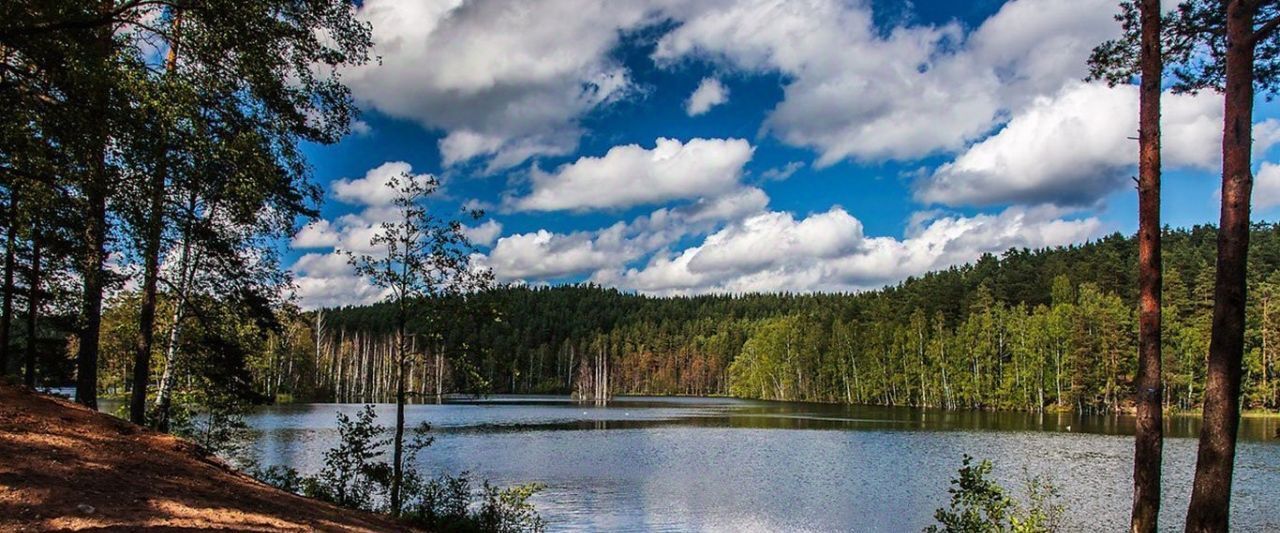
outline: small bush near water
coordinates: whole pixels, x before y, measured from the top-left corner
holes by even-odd
[[[338,415],[340,439],[337,445],[326,452],[324,467],[315,475],[302,475],[294,469],[280,465],[254,469],[253,475],[262,481],[285,490],[350,508],[376,512],[389,512],[387,505],[393,470],[388,462],[380,460],[390,442],[383,427],[376,424],[373,406],[366,406],[353,419],[343,414]],[[400,518],[414,525],[441,532],[542,532],[546,525],[528,500],[543,487],[538,483],[499,489],[484,481],[478,491],[473,486],[468,472],[425,479],[412,469],[406,469],[403,482],[404,504]],[[423,424],[414,430],[414,438],[406,448],[406,463],[411,464],[417,452],[431,445],[433,439],[427,435],[430,426]]]
[[[1041,476],[1025,475],[1024,500],[1019,500],[1009,496],[1005,488],[987,477],[992,471],[992,463],[986,459],[974,466],[972,457],[965,454],[958,478],[952,479],[949,491],[951,498],[949,507],[937,509],[934,516],[939,524],[931,526],[924,531],[931,533],[1050,533],[1062,530],[1061,520],[1064,510],[1057,502],[1059,491],[1050,481]]]

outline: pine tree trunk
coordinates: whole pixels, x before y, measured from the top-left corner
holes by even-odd
[[[81,267],[82,293],[80,324],[78,339],[76,401],[93,409],[97,409],[97,381],[102,304],[105,282],[106,239],[109,232],[107,219],[108,171],[107,157],[110,125],[105,119],[108,115],[109,95],[105,85],[92,84],[95,93],[91,98],[89,115],[96,117],[98,129],[93,132],[89,150],[90,169],[84,187],[86,204],[84,236],[84,253]],[[98,76],[108,72],[114,45],[110,27],[97,30],[99,49],[94,60],[103,67]],[[102,0],[99,10],[106,12],[114,8],[114,0]]]
[[[15,263],[17,232],[16,209],[17,204],[16,199],[10,199],[10,216],[9,225],[6,237],[6,247],[4,263],[3,302],[0,312],[0,376],[6,375],[8,368],[10,333],[12,323]]]
[[[150,363],[154,339],[155,320],[159,270],[159,254],[162,220],[158,210],[162,209],[163,195],[163,180],[161,176],[159,185],[153,184],[151,213],[144,245],[144,276],[138,322],[139,332],[135,349],[133,380],[133,387],[130,404],[130,419],[134,424],[145,425],[147,391],[150,375]]]
[[[146,421],[146,398],[150,375],[150,364],[154,339],[156,304],[158,285],[160,253],[164,215],[165,186],[168,172],[168,152],[167,143],[161,131],[161,139],[157,148],[158,161],[148,184],[149,201],[143,245],[144,278],[139,313],[139,333],[135,349],[133,384],[130,406],[130,420],[136,424],[143,425]],[[171,76],[176,72],[178,53],[178,38],[181,22],[181,10],[173,20],[169,49],[166,59],[166,75]]]
[[[1160,205],[1161,181],[1160,144],[1160,113],[1161,81],[1163,65],[1160,45],[1161,21],[1160,0],[1141,0],[1141,62],[1139,140],[1139,231],[1139,365],[1136,396],[1137,421],[1135,432],[1134,487],[1131,527],[1132,533],[1154,533],[1157,529],[1159,510],[1163,437],[1161,375],[1161,326],[1162,280]]]
[[[93,409],[97,409],[97,379],[102,303],[105,281],[105,274],[106,204],[105,177],[105,153],[97,163],[93,179],[98,183],[90,183],[87,191],[88,213],[84,238],[86,249],[81,275],[82,279],[81,324],[79,331],[79,347],[76,359],[77,367],[77,378],[76,401]]]
[[[26,327],[27,337],[24,366],[24,384],[28,387],[35,387],[35,373],[37,345],[37,326],[40,306],[42,247],[42,238],[37,231],[32,238],[32,246],[31,267],[28,280],[28,310]]]
[[[1194,483],[1186,521],[1187,532],[1228,530],[1231,489],[1239,416],[1246,295],[1246,265],[1250,225],[1251,161],[1254,51],[1252,29],[1256,3],[1243,0],[1233,0],[1227,4],[1224,131],[1222,143],[1223,177],[1214,301],[1202,424]]]

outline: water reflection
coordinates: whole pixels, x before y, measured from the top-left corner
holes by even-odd
[[[469,471],[502,484],[539,481],[549,488],[534,500],[556,530],[713,531],[915,531],[929,523],[933,509],[945,503],[948,480],[964,453],[997,461],[997,478],[1010,486],[1020,483],[1023,470],[1048,474],[1061,483],[1070,521],[1078,529],[1124,530],[1131,488],[1132,416],[1084,416],[1067,413],[947,412],[923,409],[860,407],[705,398],[620,397],[604,408],[555,397],[503,397],[408,407],[407,424],[429,421],[437,433],[437,443],[422,454],[420,468],[424,473]],[[1280,531],[1280,442],[1273,438],[1280,419],[1248,417],[1243,421],[1232,513],[1236,531]],[[289,464],[305,471],[318,469],[324,452],[336,439],[335,413],[357,411],[357,405],[303,404],[264,408],[249,419],[261,431],[254,450],[265,464]],[[1188,500],[1199,421],[1196,417],[1171,417],[1167,423],[1164,524],[1176,530]],[[379,405],[379,420],[392,421],[393,405]]]

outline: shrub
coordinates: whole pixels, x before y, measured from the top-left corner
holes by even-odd
[[[387,463],[375,460],[383,453],[381,449],[391,441],[381,437],[387,430],[375,422],[376,415],[372,405],[366,405],[356,416],[354,420],[342,413],[338,414],[339,441],[336,446],[325,452],[324,466],[317,475],[301,478],[302,493],[307,496],[331,502],[344,507],[365,510],[375,510],[381,497],[388,491],[391,468]]]
[[[987,477],[993,469],[991,462],[984,460],[974,466],[972,458],[966,454],[963,458],[958,478],[952,479],[951,500],[948,508],[939,508],[933,517],[940,523],[926,528],[926,532],[977,533],[1039,533],[1060,531],[1063,508],[1057,503],[1058,489],[1047,479],[1041,476],[1031,476],[1024,471],[1026,479],[1024,487],[1026,502],[1020,501],[1009,496],[1004,488]]]
[[[262,481],[285,490],[355,509],[390,512],[386,506],[391,482],[391,465],[380,460],[391,440],[383,436],[387,429],[375,423],[376,416],[372,406],[365,406],[353,419],[343,414],[338,415],[339,443],[325,453],[325,464],[319,473],[309,476],[300,475],[295,469],[279,465],[251,470],[252,475]],[[404,506],[401,518],[407,522],[433,531],[450,532],[485,532],[506,533],[543,531],[546,525],[528,500],[543,487],[537,483],[505,488],[495,487],[485,481],[479,491],[473,490],[468,471],[452,477],[446,473],[425,481],[412,469],[406,469],[403,480]],[[406,463],[412,463],[418,452],[433,444],[433,438],[428,435],[431,426],[424,423],[413,431],[413,439],[406,448]]]
[[[479,492],[473,491],[468,471],[455,476],[443,475],[418,485],[416,493],[409,493],[411,503],[402,516],[409,522],[433,531],[450,532],[497,532],[501,533],[540,532],[545,529],[545,523],[528,500],[543,487],[539,484],[528,484],[505,488],[497,488],[485,480]]]

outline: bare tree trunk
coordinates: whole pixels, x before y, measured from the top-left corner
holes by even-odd
[[[954,408],[954,402],[948,382],[946,371],[945,339],[940,336],[939,341],[940,348],[939,353],[939,358],[941,370],[941,375],[945,398],[945,408],[950,409]]]
[[[347,357],[343,356],[345,349],[345,327],[339,331],[339,339],[336,351],[334,355],[337,368],[336,388],[335,401],[339,403],[344,403],[348,401],[349,397],[349,379],[346,378],[347,374]]]
[[[393,516],[399,516],[401,510],[402,498],[403,462],[403,441],[405,421],[405,385],[404,381],[405,347],[404,339],[406,318],[402,316],[397,327],[396,368],[396,420],[393,447],[393,475],[391,491],[391,510]]]
[[[576,346],[570,344],[568,368],[566,374],[566,387],[572,391],[573,387],[572,377],[574,372],[574,362],[576,355]]]
[[[923,327],[921,325],[917,332],[918,339],[918,355],[920,367],[919,369],[920,387],[920,406],[928,406],[928,401],[925,374],[925,339]]]
[[[322,310],[317,310],[316,313],[314,327],[314,347],[315,355],[313,371],[313,386],[311,394],[314,398],[316,391],[324,386],[320,378],[322,363],[325,359],[322,357],[324,342],[324,327],[323,314]]]
[[[156,427],[161,431],[168,431],[172,391],[175,384],[178,347],[183,323],[186,317],[185,313],[188,297],[198,265],[199,259],[192,256],[190,235],[184,237],[179,260],[178,285],[175,296],[174,309],[171,317],[170,328],[165,351],[164,366],[155,401],[156,405]]]
[[[104,265],[106,256],[105,245],[107,231],[105,183],[90,183],[87,191],[88,215],[84,237],[86,250],[81,272],[82,280],[81,323],[78,337],[76,401],[93,409],[97,409],[97,381],[102,302],[105,283]],[[97,182],[105,181],[106,166],[104,153],[96,165],[93,180]]]
[[[1061,407],[1063,404],[1063,400],[1061,379],[1062,365],[1062,350],[1059,341],[1054,343],[1058,345],[1054,348],[1055,370],[1056,404]]]
[[[130,422],[141,425],[146,423],[146,401],[148,384],[150,379],[150,363],[154,338],[159,262],[159,252],[162,222],[159,212],[153,212],[150,218],[144,245],[144,276],[138,322],[139,332],[135,349],[133,380],[133,387],[130,403]],[[162,209],[163,197],[163,177],[160,185],[153,184],[152,210]]]
[[[31,267],[28,280],[28,310],[26,327],[27,337],[24,366],[24,384],[28,387],[35,387],[35,374],[37,343],[37,322],[41,305],[40,301],[42,237],[38,232],[33,232],[32,243]]]
[[[1160,116],[1161,81],[1163,65],[1160,41],[1161,12],[1159,0],[1141,0],[1141,62],[1139,140],[1139,228],[1138,232],[1140,309],[1139,314],[1139,365],[1136,396],[1137,421],[1135,433],[1134,488],[1131,527],[1132,533],[1153,533],[1157,531],[1160,497],[1163,432],[1162,424],[1161,339],[1162,268],[1161,249],[1160,198],[1161,191]]]
[[[97,382],[102,303],[105,284],[106,241],[109,230],[106,216],[108,189],[108,160],[109,124],[107,120],[110,96],[106,88],[94,86],[88,113],[99,118],[86,155],[90,168],[83,187],[86,207],[84,233],[84,253],[81,266],[82,290],[80,325],[78,337],[76,401],[93,409],[97,409]],[[110,28],[97,29],[98,55],[93,60],[105,69],[109,67],[114,46],[113,37]],[[98,10],[105,12],[113,10],[114,0],[102,0]]]
[[[168,148],[162,131],[162,138],[157,149],[158,161],[148,184],[149,203],[143,245],[144,276],[138,321],[139,333],[135,349],[133,384],[130,406],[130,420],[138,425],[146,424],[146,398],[150,375],[150,366],[154,337],[161,241],[163,235],[165,188],[168,171]],[[177,36],[181,26],[181,10],[173,19],[169,50],[166,59],[166,75],[174,74],[177,66],[178,52]]]
[[[435,404],[442,404],[443,400],[443,388],[444,368],[443,349],[437,345],[435,352],[435,363],[434,367],[435,375]]]
[[[610,399],[609,376],[609,355],[606,347],[602,352],[603,379],[602,382],[602,404],[607,404]]]
[[[0,377],[7,373],[9,355],[10,333],[12,322],[15,262],[17,238],[16,199],[11,197],[9,213],[9,225],[6,237],[6,248],[4,262],[3,307],[0,311]]]
[[[1239,415],[1246,295],[1246,271],[1250,224],[1251,164],[1254,47],[1253,22],[1258,2],[1233,0],[1227,3],[1224,131],[1222,143],[1223,175],[1214,302],[1202,425],[1194,483],[1186,521],[1187,532],[1226,531],[1229,525],[1230,498]]]
[[[1269,355],[1269,349],[1270,345],[1268,332],[1269,302],[1270,296],[1265,296],[1262,301],[1261,337],[1262,343],[1261,350],[1262,354],[1262,390],[1267,392],[1267,396],[1270,396],[1269,372],[1270,368]],[[1271,407],[1271,399],[1268,397],[1264,397],[1263,403],[1264,407]]]
[[[856,394],[856,404],[863,404],[863,398],[859,371],[857,363],[857,355],[851,352],[849,357],[853,372],[853,376],[854,390]]]

